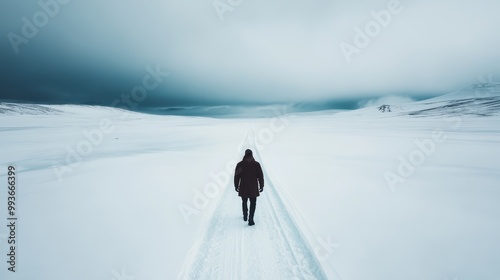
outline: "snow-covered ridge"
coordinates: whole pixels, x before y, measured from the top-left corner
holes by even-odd
[[[356,111],[353,115],[395,116],[429,117],[452,116],[472,116],[481,117],[496,116],[500,115],[500,84],[496,83],[491,83],[487,84],[479,84],[468,87],[461,90],[433,98],[421,101],[395,105],[389,104],[365,108]]]
[[[496,96],[495,97],[477,98],[472,98],[452,100],[437,102],[433,102],[423,103],[422,106],[418,106],[407,114],[413,116],[433,116],[450,115],[455,116],[459,115],[482,116],[494,116],[500,114],[500,97]]]
[[[95,105],[72,105],[68,104],[64,105],[48,105],[30,104],[16,103],[0,102],[0,115],[50,115],[73,114],[80,114],[112,112],[122,112],[126,110],[118,108]]]
[[[2,102],[0,105],[0,114],[5,115],[54,115],[62,113],[60,110],[46,106],[41,105],[29,104],[6,103]]]

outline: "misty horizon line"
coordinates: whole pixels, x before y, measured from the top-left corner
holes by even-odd
[[[56,101],[52,100],[48,101],[15,99],[7,98],[0,98],[0,103],[30,104],[37,105],[71,105],[94,106],[98,106],[125,109],[132,111],[141,111],[153,109],[163,109],[167,110],[186,109],[214,108],[223,107],[229,107],[252,108],[278,106],[293,106],[291,107],[314,106],[323,107],[327,109],[352,110],[368,107],[360,105],[364,101],[376,100],[386,97],[383,95],[372,96],[349,98],[333,98],[322,100],[300,101],[282,102],[284,101],[268,102],[239,102],[235,101],[225,102],[183,102],[179,103],[165,101],[164,104],[153,105],[149,103],[146,105],[136,101],[137,108],[134,109],[129,106],[117,106],[113,104],[115,102],[91,101],[82,102],[70,101]],[[440,96],[448,93],[428,94],[421,96],[415,96],[407,94],[403,95],[391,95],[391,97],[397,97],[410,98],[414,101],[420,101]]]
[[[282,102],[266,103],[252,103],[212,104],[178,105],[168,106],[164,105],[141,107],[134,108],[121,106],[113,106],[95,102],[80,103],[62,102],[58,103],[52,102],[36,102],[22,101],[4,100],[0,99],[0,103],[46,106],[54,105],[59,106],[69,105],[72,106],[97,106],[107,108],[121,109],[133,112],[155,115],[176,116],[210,117],[217,118],[265,118],[272,117],[294,113],[311,113],[328,111],[333,112],[351,111],[371,106],[367,105],[371,99],[357,99],[341,100],[314,101],[308,102],[292,102],[286,103]],[[424,100],[429,98],[421,98],[418,100],[415,98],[407,98],[407,102],[414,102]],[[389,101],[387,105],[398,105],[390,102]],[[431,98],[436,96],[428,96]]]
[[[220,118],[258,118],[263,117],[263,118],[292,113],[309,113],[329,111],[334,112],[350,111],[370,107],[390,106],[422,101],[438,97],[456,93],[465,92],[477,93],[478,90],[486,90],[500,85],[500,83],[490,81],[473,84],[451,92],[429,94],[425,95],[421,93],[417,94],[382,95],[376,96],[369,95],[346,98],[339,97],[320,100],[313,100],[297,102],[247,102],[243,101],[237,102],[224,102],[222,99],[217,102],[171,102],[174,104],[169,104],[164,100],[161,102],[142,102],[146,99],[138,100],[127,95],[123,95],[112,102],[99,101],[77,102],[64,102],[63,100],[53,101],[45,100],[41,101],[31,100],[20,100],[9,98],[0,98],[0,103],[5,105],[14,104],[18,105],[57,106],[71,105],[76,106],[97,106],[107,108],[121,109],[134,112],[158,115],[211,117]],[[136,101],[134,104],[132,99]]]
[[[351,98],[345,97],[318,99],[314,99],[307,101],[293,101],[287,102],[283,101],[251,102],[248,101],[222,100],[189,101],[183,100],[172,101],[167,99],[159,100],[157,96],[147,102],[140,101],[134,102],[133,106],[129,106],[124,101],[117,97],[113,102],[101,100],[101,101],[92,100],[81,102],[70,100],[44,100],[28,99],[0,98],[0,103],[34,104],[35,105],[70,105],[99,106],[124,109],[139,112],[151,110],[162,110],[193,109],[227,107],[254,108],[258,107],[275,106],[308,107],[315,107],[316,109],[311,111],[332,110],[353,110],[368,107],[369,101],[379,100],[388,97],[407,98],[409,102],[414,101],[421,101],[452,93],[454,92],[494,85],[500,85],[500,82],[491,82],[478,83],[457,89],[453,91],[415,94],[416,92],[397,94],[392,93],[388,95],[378,94],[380,95],[360,95]],[[128,106],[116,106],[121,103]],[[390,102],[386,105],[395,105]],[[398,102],[402,104],[407,102]],[[131,99],[129,95],[128,99]]]

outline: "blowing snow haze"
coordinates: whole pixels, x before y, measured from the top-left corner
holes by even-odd
[[[152,107],[242,105],[285,103],[329,102],[333,107],[348,108],[355,104],[372,104],[374,99],[398,96],[395,100],[420,99],[453,91],[480,82],[477,77],[500,74],[499,0],[432,1],[428,0],[410,1],[373,1],[279,0],[270,2],[260,0],[152,1],[112,0],[105,1],[42,0],[38,1],[1,1],[0,31],[3,35],[1,42],[0,99],[19,102],[94,104],[113,106],[113,101],[125,94],[135,94],[143,108]]]

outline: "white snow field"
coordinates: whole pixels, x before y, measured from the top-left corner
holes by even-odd
[[[487,95],[475,96],[474,92],[397,106],[384,114],[374,107],[343,113],[321,112],[257,119],[221,119],[148,115],[103,107],[0,104],[0,181],[6,182],[7,166],[14,165],[17,171],[17,232],[16,273],[9,272],[5,260],[0,266],[0,279],[117,279],[153,280],[162,279],[337,279],[349,280],[380,279],[500,279],[500,114],[498,93],[492,89]],[[266,187],[258,199],[254,226],[248,226],[241,218],[241,201],[231,185],[234,167],[246,148],[252,148],[264,168]],[[0,214],[0,254],[7,260],[7,216],[4,209]],[[0,208],[6,209],[7,188],[0,190]]]
[[[235,199],[234,186],[229,186],[222,196],[218,206],[209,220],[202,235],[197,241],[182,270],[180,279],[327,279],[321,267],[293,219],[287,211],[285,206],[269,176],[265,176],[265,195],[260,196],[257,202],[259,214],[257,222],[260,226],[246,227],[242,219],[241,203]],[[257,159],[258,148],[249,141],[247,147],[255,151]]]

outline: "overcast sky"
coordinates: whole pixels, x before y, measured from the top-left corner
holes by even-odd
[[[67,4],[45,0],[39,2],[53,2],[46,13],[37,1],[4,1],[0,2],[0,51],[0,99],[48,103],[77,103],[109,105],[123,94],[129,95],[136,86],[141,86],[148,74],[147,67],[170,73],[157,87],[148,91],[140,106],[170,106],[240,104],[284,102],[321,102],[325,100],[346,104],[346,100],[361,104],[372,104],[371,99],[392,96],[417,99],[450,92],[478,82],[478,77],[491,74],[500,79],[500,0],[407,0],[403,1],[371,0],[277,0],[273,1],[255,0],[188,1],[184,0],[85,0],[58,0]],[[372,34],[368,42],[356,29]],[[378,12],[380,23],[376,23],[372,11]],[[38,28],[36,32],[27,26],[32,24]],[[148,80],[151,87],[156,80]]]

